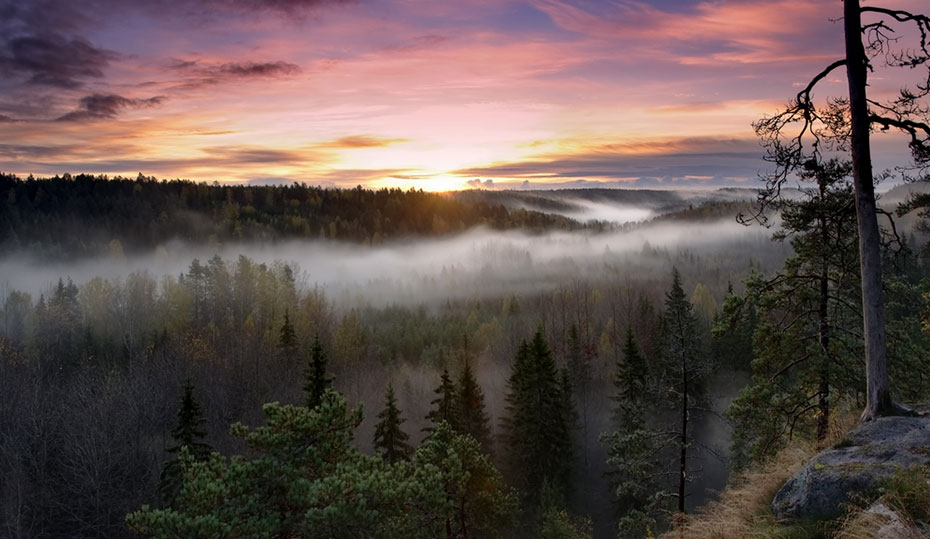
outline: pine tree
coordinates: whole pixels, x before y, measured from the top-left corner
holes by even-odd
[[[782,203],[782,230],[773,236],[774,241],[789,239],[796,254],[786,260],[783,268],[769,280],[755,273],[747,281],[747,294],[741,303],[756,310],[732,309],[727,322],[729,331],[736,332],[747,316],[757,317],[753,337],[753,382],[736,398],[727,412],[734,425],[734,453],[738,464],[772,455],[792,436],[805,435],[822,440],[827,434],[832,402],[842,395],[852,397],[865,386],[857,358],[862,356],[864,343],[860,335],[848,330],[861,324],[861,304],[858,275],[859,267],[855,232],[856,222],[853,193],[845,179],[850,165],[834,161],[823,163],[811,161],[804,166],[803,178],[817,180],[818,188],[808,192],[806,198]]]
[[[192,380],[188,378],[184,386],[178,413],[178,423],[171,433],[176,445],[166,450],[174,457],[165,463],[158,485],[158,490],[166,506],[173,507],[177,504],[183,484],[183,470],[179,454],[182,448],[186,448],[196,461],[205,461],[212,451],[212,447],[202,441],[206,434],[201,428],[205,420],[203,416],[201,405],[193,395],[194,387]]]
[[[665,387],[663,393],[672,396],[673,400],[672,404],[678,415],[676,436],[678,453],[678,511],[684,514],[686,505],[686,484],[694,478],[688,470],[688,451],[693,441],[693,432],[692,413],[697,404],[697,397],[702,383],[710,373],[709,364],[702,351],[701,337],[698,331],[699,324],[690,302],[684,292],[678,270],[673,268],[673,280],[672,287],[666,295],[665,308],[662,327],[661,354],[663,370],[662,383]]]
[[[409,436],[403,431],[401,426],[405,421],[397,405],[392,384],[389,382],[385,397],[385,407],[378,415],[379,421],[375,427],[374,446],[386,461],[392,464],[402,460],[408,460],[413,451],[408,442]]]
[[[541,326],[530,343],[523,341],[519,348],[508,383],[507,404],[507,415],[503,424],[508,452],[508,466],[512,481],[524,495],[526,506],[531,510],[538,509],[543,482],[547,482],[564,494],[568,491],[571,468],[571,459],[565,457],[571,454],[570,418],[573,411],[567,409],[561,378],[544,335]]]
[[[297,337],[293,326],[290,321],[288,312],[286,309],[284,316],[284,321],[280,329],[279,334],[278,348],[280,349],[283,356],[288,359],[292,358],[294,356],[297,346]]]
[[[615,425],[617,429],[637,430],[645,427],[645,409],[647,405],[647,379],[648,375],[646,361],[638,346],[631,326],[627,325],[626,338],[623,350],[623,359],[616,362],[613,380],[615,409]]]
[[[490,419],[486,411],[484,395],[478,383],[467,357],[464,362],[463,369],[456,384],[456,405],[457,419],[456,424],[459,431],[472,437],[479,442],[483,451],[489,454],[491,450],[490,435]]]
[[[663,464],[660,459],[662,450],[669,445],[669,437],[647,427],[645,412],[653,404],[654,398],[650,396],[648,375],[646,362],[636,342],[632,328],[628,325],[622,360],[618,359],[613,379],[614,393],[612,398],[615,403],[613,430],[602,434],[601,441],[607,448],[607,474],[610,478],[617,508],[622,516],[618,523],[618,538],[635,538],[651,536],[655,530],[657,521],[665,509],[664,504],[669,494],[660,487],[655,478],[663,471]]]
[[[440,384],[433,392],[437,395],[431,402],[432,408],[425,418],[431,423],[422,430],[425,432],[433,432],[440,422],[446,421],[453,429],[458,430],[457,392],[455,385],[449,376],[448,369],[444,368],[440,378]]]
[[[306,396],[306,404],[308,408],[314,408],[320,404],[327,388],[331,387],[332,383],[332,379],[327,376],[327,368],[328,360],[320,339],[318,333],[314,339],[310,352],[311,352],[310,361],[305,372],[305,377],[306,381],[303,388]]]
[[[579,416],[577,420],[581,433],[583,462],[586,469],[588,465],[588,444],[589,438],[591,389],[593,378],[590,355],[586,353],[576,324],[570,325],[567,343],[567,364],[574,400],[577,405]]]

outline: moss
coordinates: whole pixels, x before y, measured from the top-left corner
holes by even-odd
[[[832,447],[836,449],[851,447],[855,445],[849,437],[844,437],[833,445]]]

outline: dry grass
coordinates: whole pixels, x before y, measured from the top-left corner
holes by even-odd
[[[857,423],[858,415],[855,411],[845,411],[834,417],[826,440],[818,446],[797,442],[780,451],[771,461],[742,473],[734,479],[717,500],[710,502],[693,515],[686,516],[681,524],[661,537],[665,539],[693,538],[700,539],[788,538],[817,536],[819,530],[816,524],[802,523],[792,526],[783,526],[777,523],[771,511],[771,500],[784,483],[798,472],[819,450],[843,441],[846,435]]]
[[[815,453],[815,449],[807,444],[796,443],[779,452],[774,459],[759,468],[748,470],[738,476],[717,500],[708,503],[697,514],[686,516],[682,525],[664,535],[664,539],[689,538],[725,539],[758,538],[768,538],[773,536],[777,525],[770,509],[771,502],[778,489],[804,465]]]
[[[930,522],[930,468],[902,470],[884,482],[881,488],[882,494],[876,502],[868,507],[853,508],[844,520],[834,536],[839,539],[865,539],[875,537],[881,537],[889,539],[925,539],[930,536],[928,529]]]

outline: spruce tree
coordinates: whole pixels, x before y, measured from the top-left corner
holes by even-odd
[[[458,423],[457,400],[458,396],[455,385],[452,381],[447,369],[443,369],[440,379],[440,385],[433,391],[437,396],[431,402],[432,408],[425,418],[429,421],[429,425],[422,430],[425,432],[433,432],[440,422],[446,421],[453,429],[458,430]]]
[[[567,343],[567,364],[574,400],[577,404],[578,414],[577,422],[581,432],[580,437],[583,444],[582,450],[584,466],[588,467],[588,447],[590,419],[589,414],[593,377],[590,354],[586,353],[576,324],[570,325]]]
[[[403,431],[401,426],[405,421],[397,405],[392,384],[389,382],[385,397],[385,407],[378,415],[379,421],[375,427],[374,446],[386,461],[392,464],[402,460],[408,460],[413,451],[408,442],[409,436]]]
[[[202,425],[205,421],[202,410],[201,405],[193,395],[194,387],[192,380],[188,378],[185,383],[177,415],[178,421],[176,427],[170,432],[176,444],[166,451],[173,456],[164,465],[157,488],[167,507],[175,507],[183,485],[183,469],[179,454],[182,448],[186,447],[188,451],[196,461],[205,461],[212,451],[212,447],[202,441],[206,434],[202,429]]]
[[[318,333],[314,339],[310,352],[310,360],[305,373],[306,382],[303,388],[306,396],[306,406],[311,409],[319,405],[322,401],[323,396],[328,388],[332,385],[332,379],[327,376],[327,368],[328,360],[320,339]]]
[[[613,491],[613,497],[621,517],[618,523],[618,538],[639,538],[653,535],[658,519],[664,511],[664,502],[669,496],[654,479],[662,472],[661,452],[669,444],[670,438],[654,429],[647,428],[645,411],[654,404],[649,389],[649,379],[645,360],[636,342],[632,328],[628,326],[622,358],[618,358],[613,379],[614,422],[613,430],[602,434],[601,441],[607,448],[607,471]]]
[[[490,419],[486,411],[484,395],[478,383],[467,357],[466,356],[462,371],[456,385],[456,405],[457,419],[456,424],[458,429],[461,433],[470,435],[479,442],[483,451],[489,454],[491,450],[490,435]]]
[[[666,295],[665,308],[662,325],[661,356],[663,375],[661,379],[664,394],[672,396],[672,400],[669,404],[678,416],[675,435],[677,439],[678,460],[677,464],[678,486],[678,511],[684,514],[686,506],[686,486],[693,478],[693,474],[688,471],[689,456],[688,451],[693,441],[693,430],[692,413],[697,406],[697,397],[700,391],[700,387],[710,373],[709,364],[702,351],[701,336],[698,331],[699,325],[691,304],[682,287],[680,275],[677,269],[673,269],[673,280],[672,287]]]
[[[284,316],[284,320],[279,332],[279,336],[278,347],[285,358],[289,359],[294,356],[297,346],[297,337],[293,326],[290,321],[288,312],[286,309]]]
[[[564,495],[568,491],[571,468],[571,459],[565,457],[571,454],[570,418],[573,411],[566,409],[567,403],[561,377],[540,326],[531,342],[523,341],[519,348],[507,386],[507,415],[503,424],[508,452],[507,458],[512,482],[522,491],[527,508],[533,511],[538,509],[542,487],[545,481]]]
[[[615,372],[613,378],[614,394],[612,398],[615,404],[615,425],[618,430],[638,430],[645,426],[645,410],[647,406],[647,379],[648,375],[646,361],[637,343],[631,326],[628,325],[623,350],[623,358],[615,363]]]

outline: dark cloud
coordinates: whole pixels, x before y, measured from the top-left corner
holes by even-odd
[[[93,94],[80,99],[78,110],[70,112],[58,118],[59,121],[79,121],[114,118],[121,112],[126,109],[143,108],[155,106],[164,101],[164,97],[158,96],[146,99],[133,99],[114,94]]]
[[[73,146],[51,145],[47,146],[39,145],[28,145],[0,144],[0,158],[17,160],[22,159],[45,159],[50,157],[59,158],[73,150]]]
[[[5,123],[17,121],[12,118],[6,115],[0,114],[0,123]]]
[[[652,151],[644,153],[632,153],[622,150],[645,149],[637,145],[631,147],[616,145],[595,146],[579,153],[542,155],[530,160],[458,170],[455,174],[467,177],[511,178],[573,181],[587,179],[614,179],[628,181],[641,179],[645,182],[662,182],[699,180],[729,183],[735,178],[755,178],[762,167],[762,153],[756,140],[686,139],[653,145],[647,145]]]
[[[311,9],[351,3],[352,0],[201,0],[195,3],[213,9],[240,10],[272,12],[291,14]]]
[[[94,46],[80,37],[67,37],[46,31],[40,35],[22,35],[5,39],[0,47],[0,73],[9,78],[25,78],[28,83],[66,89],[80,88],[87,79],[100,78],[104,77],[104,70],[113,59],[117,58],[117,54]]]
[[[298,65],[282,61],[264,62],[234,62],[211,65],[203,65],[195,60],[176,60],[169,65],[170,69],[178,71],[191,76],[180,87],[186,89],[190,89],[219,84],[224,81],[235,80],[273,78],[284,77],[298,73],[301,69]]]
[[[255,78],[275,77],[294,74],[300,71],[299,66],[281,61],[263,62],[226,63],[203,70],[205,74],[221,77],[238,78]]]

